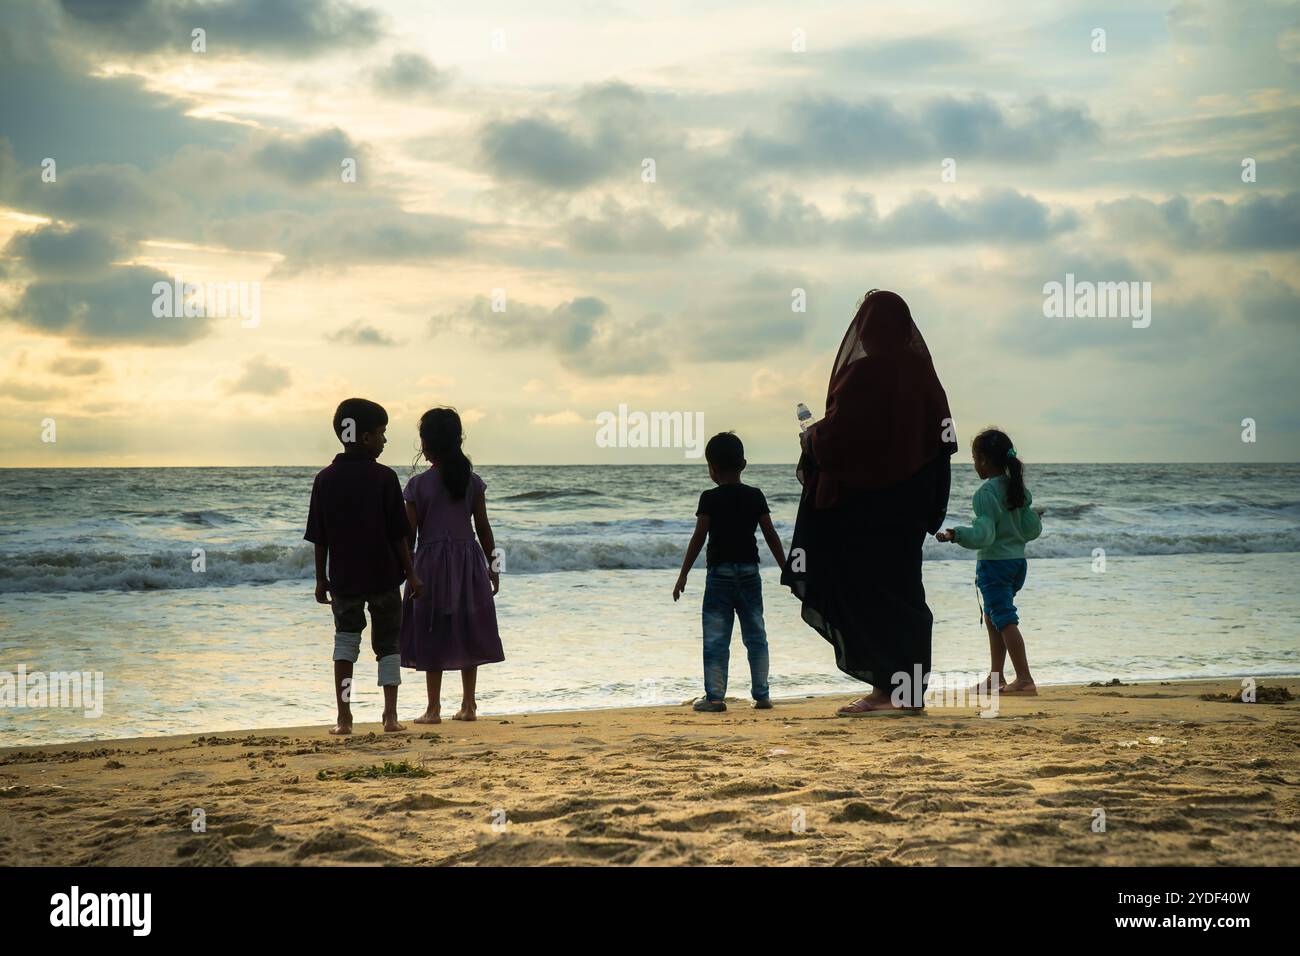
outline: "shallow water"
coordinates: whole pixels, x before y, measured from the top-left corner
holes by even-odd
[[[308,581],[145,592],[44,592],[0,595],[0,670],[103,671],[104,715],[92,719],[70,709],[0,709],[0,742],[14,744],[324,723],[333,717],[330,660],[333,628],[328,609],[314,603]],[[1091,559],[1034,560],[1019,605],[1034,672],[1040,683],[1300,673],[1300,602],[1296,589],[1298,554],[1119,557],[1094,574]],[[700,693],[699,599],[704,575],[695,572],[681,603],[670,600],[675,573],[668,570],[598,570],[507,575],[498,606],[507,660],[479,671],[481,714],[678,703]],[[774,697],[852,691],[863,686],[836,672],[830,646],[798,619],[798,605],[777,582],[775,567],[763,570]],[[934,668],[939,674],[963,674],[986,665],[987,644],[974,598],[971,562],[937,561],[924,564],[929,603],[935,613]],[[377,719],[380,708],[373,658],[363,653],[353,711],[361,722]],[[425,701],[422,675],[406,670],[400,696],[402,715],[417,714]],[[733,640],[731,695],[747,696],[747,669],[738,631]],[[445,678],[446,707],[458,701],[459,679],[452,673]]]

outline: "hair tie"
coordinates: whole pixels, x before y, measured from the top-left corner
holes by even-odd
[[[1017,458],[1018,456],[1016,451],[1014,447],[1008,449],[1007,454],[1006,452],[1008,458]]]

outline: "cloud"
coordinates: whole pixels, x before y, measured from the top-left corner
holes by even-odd
[[[2,251],[12,257],[28,280],[2,316],[35,331],[58,335],[73,341],[106,344],[180,345],[205,336],[210,328],[208,317],[161,318],[154,315],[154,283],[162,282],[172,287],[172,278],[148,267],[113,264],[134,255],[137,243],[98,226],[70,226],[60,223],[51,223],[13,236]],[[100,370],[98,362],[70,360],[56,369],[62,375],[87,375]]]
[[[866,240],[896,244],[939,244],[975,241],[990,242],[1038,242],[1078,226],[1077,216],[1070,210],[1054,212],[1036,198],[1008,189],[986,189],[974,198],[955,198],[942,202],[931,193],[914,196],[870,228],[864,218],[848,219],[839,226],[842,238],[852,241]]]
[[[639,183],[643,158],[657,155],[655,146],[665,142],[659,118],[650,110],[646,95],[621,81],[585,86],[563,99],[560,105],[567,118],[559,120],[546,113],[489,120],[478,130],[478,151],[481,159],[499,180],[566,192],[578,191],[623,170],[629,183]]]
[[[1046,363],[1073,381],[1127,381],[1172,371],[1190,364],[1234,337],[1233,329],[1244,333],[1230,295],[1221,301],[1217,293],[1205,294],[1162,258],[1120,254],[1118,247],[1095,246],[1091,241],[1071,250],[1048,246],[1026,249],[1018,256],[993,259],[994,264],[950,274],[942,292],[952,324],[938,329],[928,341],[937,358],[945,352],[945,340],[969,336],[969,310],[956,303],[975,301],[998,303],[993,310],[980,309],[979,337],[1016,362]],[[1112,283],[1128,285],[1129,294],[1145,295],[1148,283],[1150,298],[1139,299],[1146,312],[1142,319],[1132,303],[1128,315],[1045,316],[1046,283],[1065,283],[1071,274],[1075,288]],[[1150,326],[1134,328],[1133,322],[1148,320]],[[1044,378],[1043,387],[1055,387],[1053,378]]]
[[[488,299],[480,295],[457,312],[431,318],[431,331],[471,338],[494,350],[549,350],[564,368],[590,378],[662,373],[671,368],[673,355],[696,363],[745,361],[802,344],[823,310],[822,287],[801,274],[768,269],[725,287],[713,296],[697,296],[698,304],[667,317],[653,312],[636,321],[619,320],[605,300],[592,296],[578,297],[551,308],[511,301],[504,312],[493,312]]]
[[[420,387],[438,390],[443,390],[451,387],[455,385],[457,380],[453,377],[436,374],[426,374],[421,376],[416,380],[415,384]]]
[[[876,171],[949,157],[962,161],[987,160],[1015,164],[1041,164],[1054,161],[1065,146],[1075,149],[1095,141],[1099,131],[1084,107],[1054,105],[1044,97],[1036,97],[1015,109],[1005,108],[984,96],[935,98],[907,111],[882,98],[850,103],[830,95],[796,100],[785,107],[779,135],[746,130],[737,141],[734,154],[758,168],[850,172]]]
[[[492,121],[485,125],[480,136],[481,157],[492,172],[502,180],[526,183],[561,190],[578,190],[608,176],[626,157],[620,155],[619,136],[610,129],[597,136],[583,136],[546,117],[536,116],[510,120]]]
[[[1077,227],[1078,217],[1070,210],[1054,211],[1035,198],[1012,190],[988,189],[971,198],[957,197],[941,200],[931,193],[915,194],[885,216],[879,216],[873,196],[852,192],[845,196],[843,213],[831,217],[793,193],[783,192],[775,197],[752,193],[737,202],[729,239],[737,244],[795,247],[837,244],[846,248],[918,245],[942,245],[975,242],[1038,242]]]
[[[6,92],[0,104],[0,135],[10,140],[24,166],[34,166],[47,156],[56,160],[60,170],[76,165],[131,164],[147,170],[172,154],[165,144],[199,143],[226,148],[246,135],[246,130],[236,124],[200,119],[186,114],[197,105],[194,101],[149,90],[141,77],[129,75],[89,75],[95,65],[83,41],[62,41],[56,7],[45,3],[0,4],[0,88]],[[188,50],[188,29],[183,36]]]
[[[2,250],[5,255],[18,258],[27,269],[42,277],[76,278],[103,272],[115,261],[132,257],[136,244],[97,226],[74,227],[55,223],[14,235]]]
[[[978,58],[975,48],[965,39],[940,35],[920,35],[835,47],[826,50],[811,49],[800,55],[814,73],[828,69],[864,75],[887,76],[895,82],[899,76],[921,71],[928,75],[936,70],[957,70],[977,62]],[[790,58],[785,54],[779,54],[784,61]]]
[[[305,269],[428,260],[461,255],[469,251],[468,226],[463,220],[432,214],[409,213],[399,209],[378,206],[372,209],[344,210],[321,216],[293,213],[260,216],[253,220],[233,220],[214,227],[213,233],[240,247],[269,249],[282,253],[286,260],[275,270],[275,274],[291,274]]]
[[[429,58],[419,53],[396,53],[385,65],[373,70],[373,85],[377,92],[388,95],[430,95],[440,92],[449,85],[449,76],[437,68]]]
[[[351,325],[341,329],[327,336],[328,341],[352,345],[367,346],[395,346],[401,343],[390,336],[371,325],[356,322]]]
[[[156,282],[171,284],[172,278],[154,269],[136,266],[113,267],[102,277],[82,280],[68,279],[39,279],[28,284],[4,313],[5,317],[31,330],[65,337],[70,340],[84,343],[168,346],[187,343],[205,336],[212,326],[210,317],[155,317],[152,310],[155,297],[152,290]]]
[[[1236,311],[1244,321],[1293,328],[1300,323],[1300,295],[1294,287],[1263,270],[1255,270],[1239,286],[1233,301]]]
[[[654,191],[654,211],[606,195],[597,212],[569,217],[563,227],[568,248],[583,255],[673,255],[693,251],[718,238],[721,227],[728,242],[759,246],[921,244],[984,241],[1039,241],[1078,226],[1072,211],[1056,211],[1015,189],[992,189],[973,199],[944,199],[920,194],[882,219],[870,198],[850,193],[843,214],[827,212],[791,190],[791,176],[839,175],[938,163],[942,157],[1020,165],[1042,165],[1055,161],[1066,143],[1075,148],[1097,141],[1098,129],[1083,107],[1056,104],[1041,96],[1006,106],[982,96],[932,98],[911,106],[876,99],[853,103],[826,95],[787,101],[772,132],[746,127],[733,138],[691,137],[690,98],[652,100],[636,88],[617,83],[585,88],[544,114],[490,121],[480,131],[479,144],[486,167],[501,181],[569,195],[622,178],[628,190]],[[638,164],[646,155],[657,159],[659,182],[641,185]],[[664,123],[660,111],[675,111],[676,124]]]
[[[224,245],[237,250],[281,254],[280,275],[327,266],[428,260],[467,253],[471,223],[451,216],[405,211],[388,191],[339,181],[340,152],[364,150],[336,129],[296,136],[256,136],[229,154],[203,148],[183,149],[167,164],[148,173],[129,165],[78,167],[60,172],[57,183],[41,184],[37,168],[23,168],[0,139],[0,199],[27,212],[152,238]]]
[[[706,217],[694,217],[675,225],[669,225],[645,208],[627,209],[613,198],[604,200],[598,220],[581,216],[571,219],[566,226],[568,245],[576,252],[595,255],[625,255],[630,254],[679,255],[701,247],[709,236]]]
[[[672,226],[644,207],[628,209],[609,197],[602,204],[599,218],[574,217],[565,226],[569,249],[586,255],[680,255],[700,248],[716,238],[733,245],[790,248],[837,246],[848,249],[924,245],[937,246],[970,243],[1041,242],[1078,228],[1079,218],[1072,209],[1053,209],[1032,196],[1007,189],[987,189],[974,196],[941,199],[932,193],[916,193],[885,216],[880,216],[873,196],[852,191],[844,196],[842,212],[830,214],[787,189],[773,195],[752,191],[737,196],[731,209],[692,217]],[[718,217],[729,219],[723,229]]]
[[[737,398],[747,403],[756,404],[772,404],[779,400],[792,407],[802,398],[815,393],[822,383],[817,379],[817,375],[824,375],[825,369],[820,361],[791,374],[790,370],[776,370],[763,366],[752,372],[748,386],[741,391]]]
[[[1182,195],[1162,202],[1136,197],[1101,203],[1096,208],[1112,235],[1126,239],[1144,238],[1183,248],[1222,251],[1282,250],[1300,248],[1300,191],[1283,194],[1251,196],[1229,203],[1217,198],[1194,201]]]
[[[103,368],[103,362],[96,358],[65,356],[56,359],[49,364],[48,368],[52,373],[64,376],[73,377],[90,376],[98,374]]]
[[[302,136],[276,135],[253,152],[252,159],[262,170],[291,183],[314,183],[328,180],[332,183],[341,183],[342,161],[347,158],[357,159],[363,149],[338,128],[328,128]]]
[[[530,418],[531,424],[547,427],[557,427],[578,425],[591,421],[571,410],[565,410],[551,414],[535,414]]]
[[[139,228],[155,222],[187,233],[193,229],[182,215],[186,204],[163,183],[151,178],[135,166],[107,165],[59,169],[56,183],[42,184],[38,168],[19,165],[7,148],[7,141],[0,140],[0,199],[17,208],[52,217],[80,222],[88,220],[112,227]]]
[[[207,32],[207,56],[256,53],[292,57],[310,56],[333,50],[368,46],[381,37],[381,19],[375,11],[346,0],[119,0],[60,0],[65,22],[84,37],[117,50],[133,53],[169,52],[191,56],[191,31],[199,26]]]
[[[488,298],[479,296],[457,313],[433,317],[431,327],[435,333],[448,332],[477,339],[490,348],[508,350],[549,348],[563,366],[581,375],[593,377],[650,374],[666,370],[669,364],[662,337],[664,325],[662,318],[652,315],[634,322],[617,321],[607,303],[596,297],[579,297],[550,308],[510,301],[505,312],[492,312]]]
[[[970,35],[949,35],[927,32],[881,39],[843,41],[840,35],[827,35],[821,29],[807,32],[807,48],[795,54],[789,49],[767,50],[755,59],[767,75],[796,79],[804,86],[812,81],[831,89],[867,88],[886,83],[891,91],[911,87],[928,88],[962,82],[971,83],[984,78],[999,67],[986,59],[990,51],[973,42]]]
[[[673,340],[685,357],[695,361],[747,361],[803,343],[820,311],[818,290],[807,277],[788,271],[766,270],[735,284],[721,294],[680,316],[675,324]],[[805,311],[797,311],[796,290],[802,290]]]
[[[57,386],[36,385],[28,382],[21,382],[10,380],[0,381],[0,396],[24,402],[39,402],[54,398],[62,397],[67,394],[67,390]]]
[[[291,383],[291,376],[288,369],[271,363],[265,356],[258,355],[251,358],[245,362],[243,374],[227,387],[227,393],[232,394],[243,393],[270,396],[284,391]]]

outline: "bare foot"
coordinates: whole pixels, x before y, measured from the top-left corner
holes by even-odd
[[[991,693],[991,685],[992,675],[989,675],[980,682],[967,689],[967,695],[975,694],[980,695]],[[999,682],[998,686],[999,692],[1003,692],[1007,686],[1006,681],[999,676]]]
[[[1001,689],[1000,693],[1004,695],[1037,696],[1037,691],[1035,683],[1031,680],[1024,681],[1017,679],[1006,685]]]
[[[385,733],[389,733],[400,732],[406,730],[405,725],[398,722],[395,714],[393,715],[384,715],[383,722],[383,729]]]
[[[351,735],[353,732],[353,718],[349,708],[338,712],[335,725],[329,732],[332,735]]]
[[[454,714],[452,719],[460,721],[473,721],[477,720],[475,708],[463,707]]]
[[[423,714],[415,718],[413,722],[419,724],[437,724],[441,723],[440,710],[427,709]]]

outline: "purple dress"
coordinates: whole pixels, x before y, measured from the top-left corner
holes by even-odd
[[[476,473],[472,473],[464,500],[453,501],[436,468],[432,467],[408,480],[403,496],[416,509],[418,536],[413,565],[425,591],[418,600],[404,600],[400,642],[401,666],[422,671],[459,670],[504,660],[486,559],[471,525],[473,504],[487,486]]]

